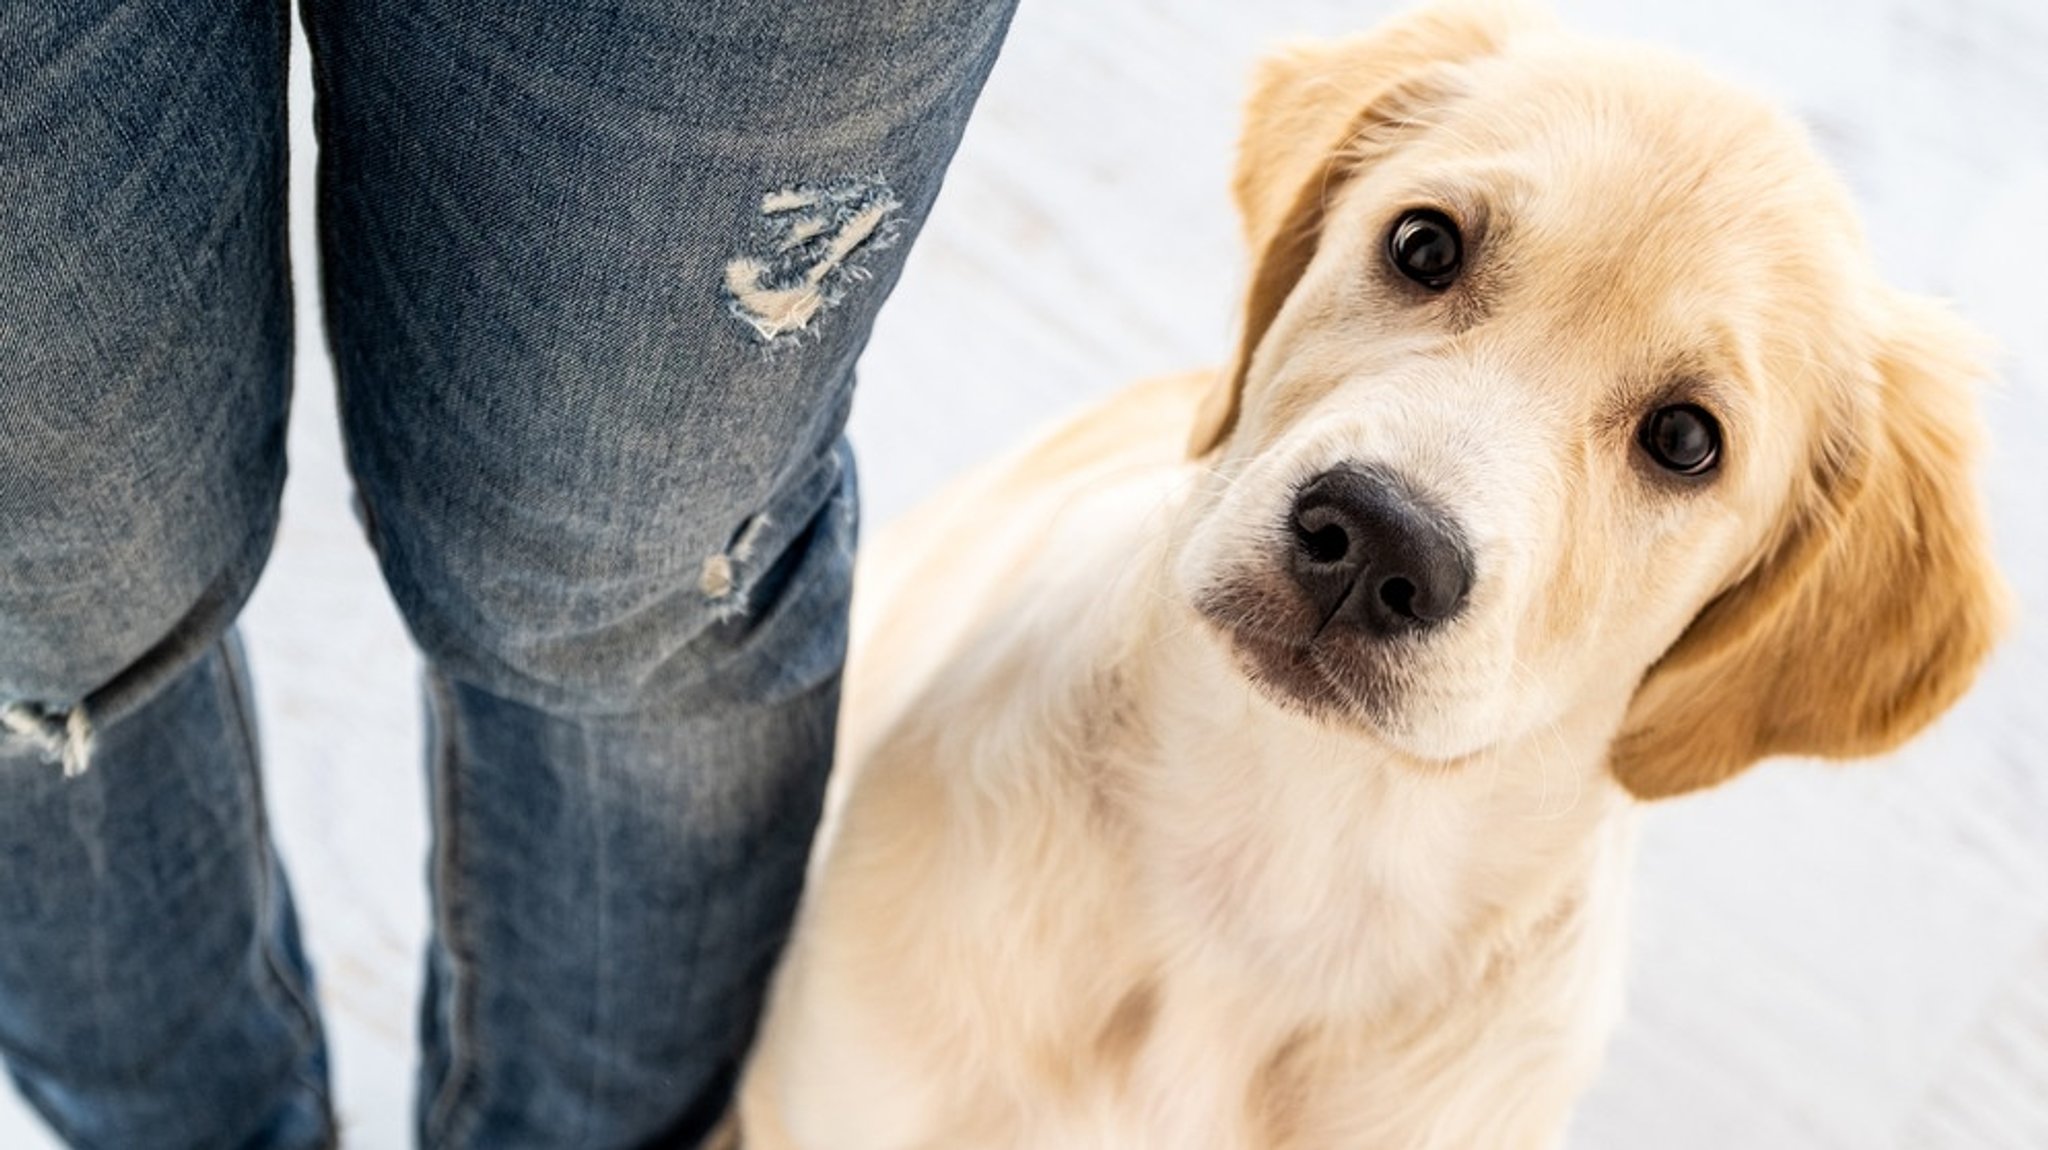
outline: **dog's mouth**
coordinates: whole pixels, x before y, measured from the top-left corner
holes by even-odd
[[[1492,742],[1435,746],[1415,728],[1419,704],[1414,673],[1383,650],[1359,650],[1356,644],[1324,637],[1285,639],[1207,600],[1197,608],[1232,656],[1239,670],[1260,694],[1281,707],[1329,727],[1363,735],[1413,769],[1433,774],[1458,770],[1477,760]]]
[[[1303,709],[1319,716],[1351,709],[1353,704],[1320,665],[1313,645],[1285,642],[1243,630],[1227,632],[1227,640],[1240,668],[1252,682],[1277,701]]]
[[[1197,612],[1217,633],[1247,679],[1272,701],[1322,720],[1387,728],[1393,724],[1404,677],[1381,650],[1369,648],[1346,637],[1325,635],[1315,619],[1285,597],[1246,586],[1220,589],[1197,600]]]

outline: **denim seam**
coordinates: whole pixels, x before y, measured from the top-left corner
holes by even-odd
[[[609,845],[605,819],[594,820],[594,838],[591,854],[596,890],[608,889]],[[600,1026],[605,1014],[602,990],[605,984],[605,965],[601,960],[593,972],[591,1034],[594,1046],[602,1050],[606,1045],[598,1041]],[[593,748],[589,723],[577,724],[578,744],[586,785],[595,789],[594,782],[599,770],[598,757]],[[593,901],[596,914],[595,932],[598,956],[604,954],[608,926],[606,899],[597,896]],[[588,1137],[594,1106],[586,1105],[581,1110],[576,1145]],[[598,1097],[599,1060],[590,1059],[591,1076],[586,1088],[591,1102]]]
[[[447,681],[429,672],[429,686],[436,696],[440,734],[432,758],[437,817],[433,854],[435,926],[448,971],[444,993],[448,998],[448,1017],[443,1031],[448,1065],[420,1128],[423,1147],[456,1144],[450,1132],[458,1128],[458,1118],[468,1119],[463,1109],[475,1086],[473,987],[468,977],[466,956],[474,952],[465,933],[457,885],[459,849],[456,773],[453,750],[457,717]]]
[[[274,930],[259,928],[259,948],[267,980],[258,982],[259,991],[275,1006],[280,1006],[292,1029],[295,1048],[292,1077],[318,1100],[327,1130],[326,1144],[335,1145],[338,1135],[328,1083],[310,1080],[302,1070],[308,1055],[323,1045],[317,1009],[285,973]],[[220,643],[228,699],[233,711],[245,770],[249,776],[256,841],[262,853],[257,902],[267,916],[276,903],[275,881],[282,863],[274,855],[250,700],[244,697],[242,655],[230,641]]]

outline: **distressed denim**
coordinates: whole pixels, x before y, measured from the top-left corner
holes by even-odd
[[[855,519],[854,471],[842,434],[858,354],[932,200],[1010,15],[1011,0],[521,0],[306,0],[316,78],[323,299],[360,514],[426,666],[433,928],[422,1011],[417,1123],[422,1146],[499,1149],[694,1145],[721,1113],[797,897],[831,748]],[[266,831],[248,684],[232,623],[260,573],[277,523],[292,334],[284,219],[286,10],[272,0],[0,0],[0,1052],[19,1087],[64,1139],[79,1147],[303,1148],[334,1145],[321,1027],[286,883]]]

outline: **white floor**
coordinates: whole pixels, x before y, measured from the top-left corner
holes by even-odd
[[[2028,611],[1977,692],[1924,740],[1878,767],[1768,766],[1726,790],[1656,809],[1648,823],[1640,880],[1631,1013],[1570,1143],[1581,1150],[1769,1150],[1773,1148],[2048,1148],[2048,588],[2048,482],[2036,465],[2048,427],[2048,5],[2036,0],[1665,0],[1564,0],[1575,24],[1678,46],[1775,95],[1801,113],[1861,199],[1881,262],[1898,282],[1947,296],[2004,344],[2003,385],[1988,397],[1999,452],[1988,477],[2005,565]],[[1260,46],[1290,35],[1356,30],[1386,10],[1382,2],[1027,0],[932,223],[867,356],[857,426],[871,523],[895,514],[941,479],[1076,403],[1136,376],[1216,361],[1225,350],[1241,268],[1224,183],[1243,76]],[[322,977],[347,1147],[372,1150],[405,1146],[424,842],[413,659],[350,515],[309,278],[301,294],[302,355],[285,530],[248,618],[270,758],[271,799]],[[297,58],[297,266],[311,269],[306,65]],[[35,1150],[52,1145],[13,1100],[0,1097],[0,1147]]]

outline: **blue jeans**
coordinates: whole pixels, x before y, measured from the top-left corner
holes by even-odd
[[[418,1137],[428,1147],[689,1147],[720,1115],[797,896],[831,749],[855,516],[853,473],[842,433],[857,355],[925,215],[1004,30],[1012,0],[525,0],[305,0],[317,77],[324,304],[361,512],[391,590],[427,660],[434,925],[421,1023]],[[0,2],[0,1028],[8,1070],[61,1137],[82,1148],[332,1146],[322,1032],[287,884],[267,838],[248,688],[232,624],[265,563],[283,482],[291,317],[284,223],[286,11],[277,0]]]

